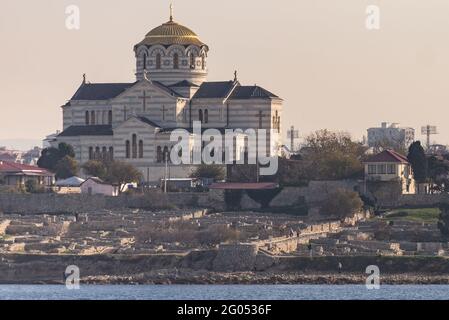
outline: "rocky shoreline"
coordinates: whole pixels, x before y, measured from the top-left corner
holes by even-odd
[[[298,273],[294,272],[286,273],[248,272],[221,273],[215,272],[182,270],[174,273],[173,270],[161,270],[157,271],[127,276],[99,276],[83,278],[81,282],[85,284],[106,285],[130,284],[141,285],[234,285],[238,284],[249,285],[291,285],[295,284],[314,285],[342,285],[346,284],[363,285],[366,283],[367,274],[343,273]],[[399,285],[449,284],[449,275],[423,274],[388,274],[381,276],[380,284]]]

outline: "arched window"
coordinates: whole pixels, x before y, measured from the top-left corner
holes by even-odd
[[[90,120],[89,111],[86,111],[85,114],[85,119],[86,125],[89,125],[90,124]]]
[[[173,68],[175,69],[179,69],[179,57],[178,53],[174,53],[173,58]]]
[[[161,146],[158,146],[157,149],[157,163],[161,163],[163,160],[162,150]]]
[[[112,113],[111,109],[108,113],[108,124],[111,125],[112,125]]]
[[[141,140],[139,140],[139,158],[142,159],[144,154],[143,147],[143,141]]]
[[[156,69],[161,69],[161,55],[159,52],[156,56]]]
[[[191,69],[195,69],[195,57],[193,53],[191,53],[190,56],[190,67]]]
[[[138,135],[134,134],[132,136],[132,158],[135,159],[137,158],[137,136]]]
[[[146,70],[147,66],[147,56],[145,53],[143,56],[143,69]]]
[[[130,142],[128,139],[126,142],[126,158],[129,159],[130,157]]]
[[[202,69],[205,70],[205,55],[203,54],[201,58],[202,59],[201,64],[202,62]]]
[[[94,147],[89,147],[89,160],[93,160],[94,159],[93,148]]]
[[[103,147],[102,149],[101,158],[103,159],[107,159],[108,155],[108,152],[106,147]]]
[[[97,124],[96,123],[95,111],[91,111],[91,124],[93,125]]]
[[[204,112],[204,122],[207,123],[209,122],[209,116],[207,108]]]
[[[114,149],[115,148],[111,147],[109,149],[109,160],[111,160],[111,162],[114,158]]]
[[[97,160],[101,158],[100,149],[100,147],[96,147],[95,150],[95,154],[94,158]]]
[[[199,120],[202,124],[203,122],[203,111],[201,108],[199,111]]]

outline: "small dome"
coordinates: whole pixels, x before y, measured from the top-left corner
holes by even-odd
[[[186,27],[177,23],[171,19],[166,23],[165,23],[160,26],[155,28],[148,33],[143,41],[138,45],[145,45],[149,46],[156,45],[162,45],[166,46],[171,45],[182,45],[186,46],[191,45],[203,46],[205,45],[193,31]]]

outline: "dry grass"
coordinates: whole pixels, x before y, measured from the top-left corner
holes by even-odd
[[[225,225],[213,225],[203,228],[191,222],[181,221],[183,222],[177,222],[153,224],[142,225],[136,232],[136,239],[140,242],[147,242],[151,239],[152,244],[161,243],[173,243],[178,242],[188,246],[214,246],[223,242],[236,241],[241,239],[242,235],[240,231],[230,228]]]

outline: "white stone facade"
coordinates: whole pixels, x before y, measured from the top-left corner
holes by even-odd
[[[400,147],[407,148],[414,142],[415,136],[415,131],[413,128],[403,127],[399,127],[397,123],[390,124],[383,122],[380,127],[374,128],[368,128],[368,146],[373,148],[386,147]]]
[[[220,82],[206,82],[207,74],[207,56],[209,48],[203,44],[186,28],[175,23],[171,21],[151,31],[144,41],[134,47],[137,67],[135,83],[90,84],[85,79],[70,101],[63,108],[63,132],[51,143],[55,146],[61,142],[66,142],[74,147],[77,159],[81,164],[91,159],[110,158],[131,163],[141,170],[146,182],[154,182],[164,177],[165,171],[165,159],[161,159],[161,152],[168,150],[176,143],[170,141],[170,132],[177,128],[192,130],[194,121],[202,122],[202,128],[233,129],[266,129],[269,134],[267,140],[271,139],[274,146],[268,155],[277,155],[281,145],[282,99],[264,89],[257,86],[242,86],[237,79]],[[170,177],[175,178],[187,177],[195,167],[191,165],[174,166],[170,167]],[[158,38],[158,32],[162,32],[160,36],[162,44],[154,43]],[[190,142],[190,153],[196,146]]]

